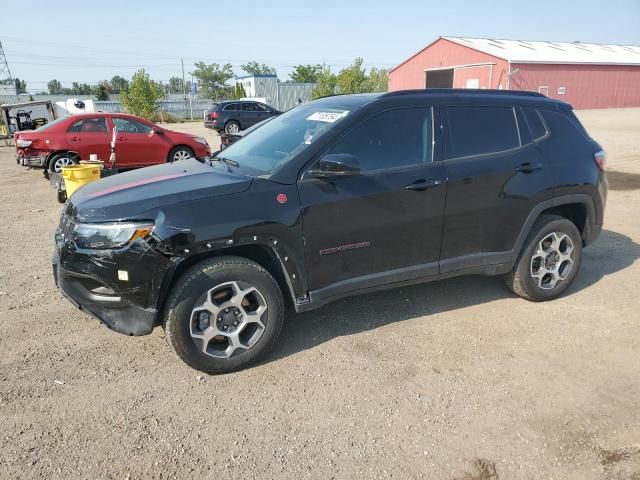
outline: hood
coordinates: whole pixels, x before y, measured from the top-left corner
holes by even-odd
[[[224,172],[193,159],[173,163],[144,168],[114,175],[86,185],[77,190],[71,197],[66,210],[76,221],[93,222],[104,222],[131,219],[142,219],[141,215],[151,213],[154,209],[171,204],[195,200],[202,198],[237,193],[247,190],[252,182],[251,178]]]

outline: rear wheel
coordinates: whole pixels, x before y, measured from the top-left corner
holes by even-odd
[[[245,258],[228,256],[207,260],[193,267],[183,275],[174,287],[166,305],[164,316],[164,325],[167,341],[177,355],[192,368],[211,374],[229,372],[244,368],[258,360],[276,341],[282,328],[284,316],[284,304],[281,291],[273,277],[259,265]]]
[[[168,161],[171,162],[186,160],[191,158],[195,158],[195,154],[191,148],[184,146],[175,146],[170,152],[168,157]]]
[[[229,121],[225,126],[225,133],[233,135],[237,134],[240,130],[240,126],[238,122],[234,121]]]
[[[582,242],[580,234],[575,225],[566,218],[555,215],[542,215],[535,223],[529,236],[512,271],[505,278],[508,287],[517,295],[530,301],[544,301],[556,298],[564,292],[574,280],[580,266],[582,253]]]
[[[78,164],[78,159],[77,155],[67,152],[54,155],[49,161],[48,165],[48,169],[49,173],[61,173],[63,167],[74,164]]]

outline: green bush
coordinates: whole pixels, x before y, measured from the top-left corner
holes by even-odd
[[[161,113],[157,111],[152,113],[149,120],[155,123],[162,123],[160,122],[169,123],[182,123],[185,121],[179,117],[168,112],[163,112]]]

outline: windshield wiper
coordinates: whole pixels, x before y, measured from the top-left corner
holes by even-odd
[[[211,161],[217,161],[225,165],[226,168],[228,172],[231,172],[230,166],[235,168],[239,167],[239,163],[233,160],[225,158],[221,156],[217,156],[212,158],[211,157]]]

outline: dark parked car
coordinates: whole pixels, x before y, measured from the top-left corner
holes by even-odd
[[[227,102],[214,103],[205,115],[205,127],[229,134],[236,134],[240,131],[244,130],[268,118],[280,115],[281,112],[265,104],[254,101],[225,101]]]
[[[600,235],[608,187],[605,172],[606,155],[580,124],[569,105],[530,92],[425,90],[323,98],[296,108],[271,121],[217,155],[209,165],[191,160],[121,174],[84,186],[73,195],[64,210],[56,236],[54,272],[58,286],[71,301],[118,332],[130,335],[149,334],[155,326],[163,326],[170,346],[189,366],[212,374],[240,369],[259,359],[278,339],[287,306],[300,313],[346,296],[466,274],[503,275],[514,294],[532,301],[546,301],[561,295],[577,276],[583,249]]]

